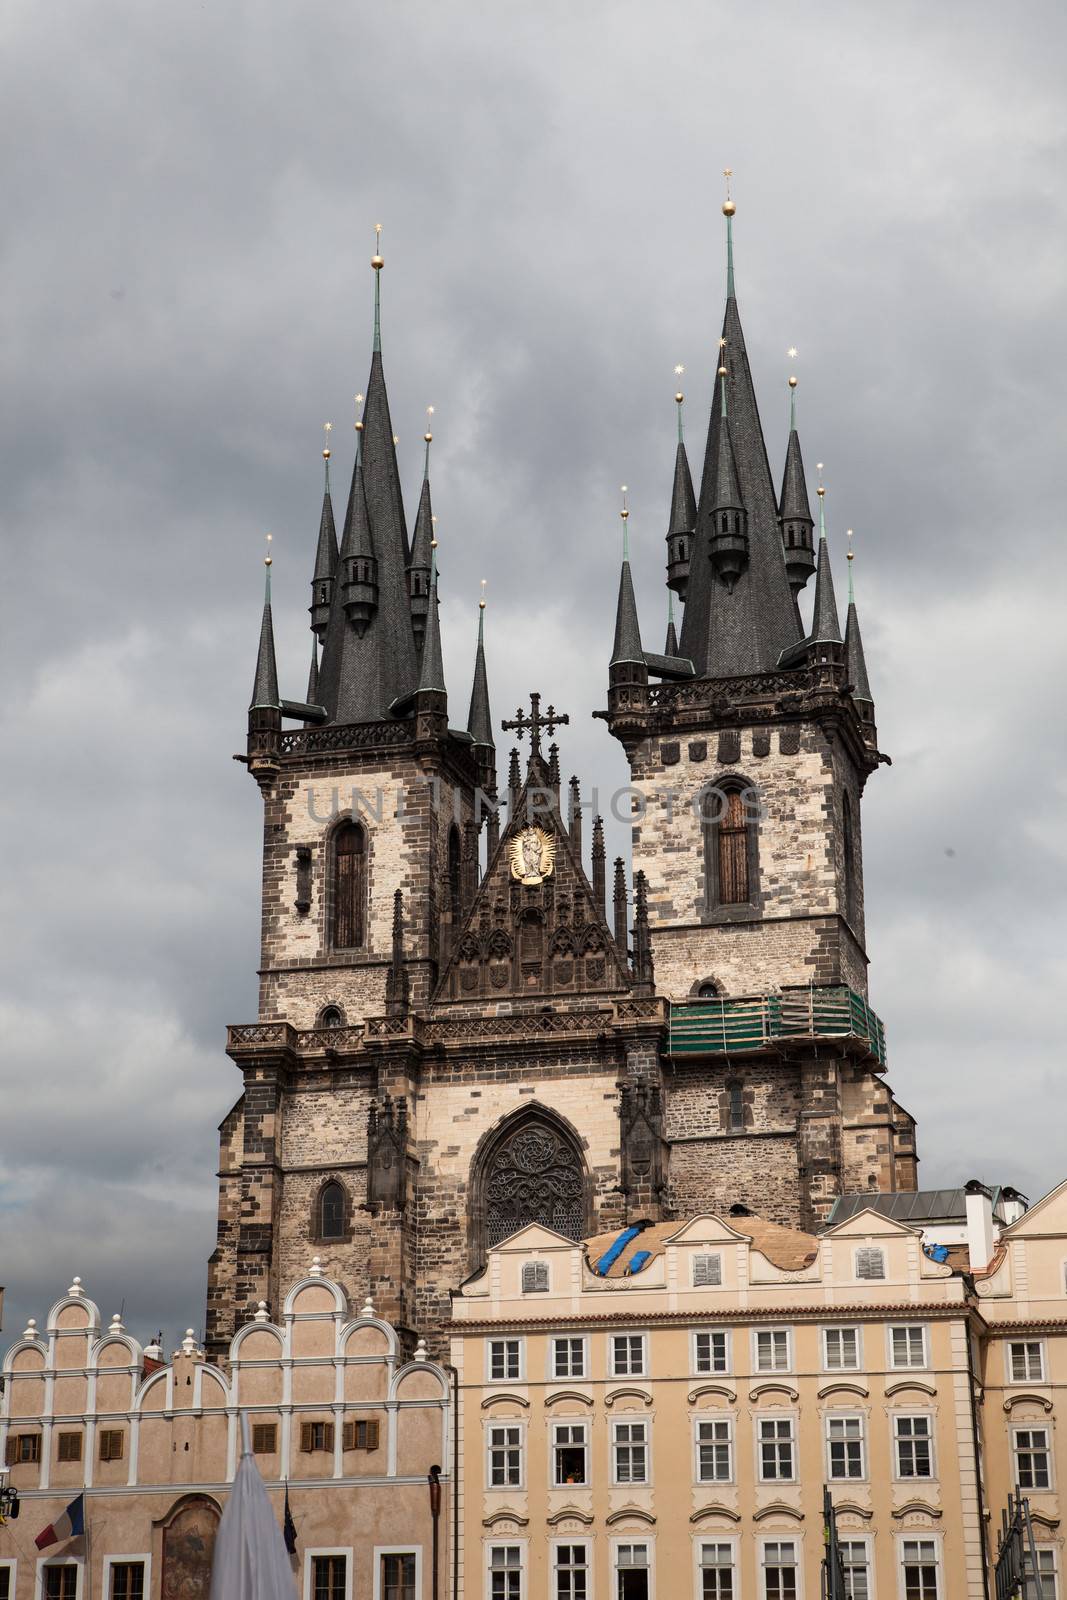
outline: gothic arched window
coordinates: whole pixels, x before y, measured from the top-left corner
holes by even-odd
[[[346,1227],[346,1194],[340,1183],[332,1180],[323,1185],[318,1197],[314,1230],[317,1238],[323,1240],[338,1240],[345,1237]]]
[[[346,821],[335,833],[333,843],[333,946],[338,949],[359,949],[365,944],[366,920],[367,841],[365,830],[359,825]]]
[[[584,1165],[577,1143],[565,1127],[545,1115],[529,1114],[503,1131],[484,1155],[473,1187],[474,1205],[472,1240],[477,1258],[529,1223],[539,1223],[573,1240],[581,1240],[588,1231]]]
[[[702,803],[706,897],[706,913],[713,913],[717,908],[750,905],[755,899],[758,885],[756,792],[742,778],[730,778],[719,781],[704,794]]]

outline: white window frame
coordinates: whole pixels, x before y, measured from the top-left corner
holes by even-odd
[[[794,1369],[794,1340],[792,1327],[785,1325],[752,1328],[752,1372],[754,1376],[762,1377],[792,1373]],[[782,1366],[762,1367],[759,1363],[759,1339],[761,1334],[773,1336],[784,1334],[786,1339],[786,1363]]]
[[[550,1600],[556,1600],[557,1592],[557,1553],[560,1548],[582,1546],[585,1551],[586,1590],[587,1600],[594,1600],[595,1595],[594,1562],[594,1541],[587,1537],[565,1535],[551,1538],[550,1543],[550,1585],[549,1594]]]
[[[313,1600],[313,1586],[312,1565],[314,1557],[345,1557],[345,1600],[352,1600],[354,1554],[353,1547],[312,1547],[305,1551],[302,1595],[304,1600]]]
[[[1012,1483],[1016,1493],[1028,1494],[1054,1493],[1056,1484],[1052,1435],[1052,1429],[1048,1421],[1031,1422],[1021,1421],[1010,1426],[1010,1437]],[[1018,1485],[1018,1456],[1017,1439],[1019,1434],[1025,1432],[1042,1432],[1045,1437],[1045,1454],[1049,1481],[1047,1486],[1041,1487],[1028,1486],[1021,1489]]]
[[[868,1534],[860,1534],[850,1531],[839,1535],[839,1540],[841,1544],[861,1546],[864,1552],[867,1582],[867,1600],[875,1600],[875,1571],[872,1541],[872,1536]],[[847,1565],[845,1570],[847,1578],[848,1569]]]
[[[547,1378],[550,1383],[573,1382],[589,1382],[590,1371],[589,1352],[589,1342],[587,1336],[563,1333],[551,1335],[548,1342],[548,1367]],[[556,1344],[565,1340],[580,1345],[582,1353],[582,1372],[579,1376],[572,1373],[561,1375],[556,1372],[555,1351]]]
[[[485,1492],[492,1493],[526,1490],[526,1436],[525,1425],[520,1419],[499,1417],[485,1420]],[[519,1470],[519,1482],[515,1484],[493,1484],[492,1478],[493,1430],[504,1428],[513,1429],[518,1432]],[[511,1449],[511,1445],[498,1448]]]
[[[403,1544],[375,1545],[373,1549],[373,1600],[382,1600],[382,1557],[389,1555],[398,1555],[413,1554],[415,1558],[415,1592],[416,1600],[421,1600],[422,1592],[422,1544],[407,1543]]]
[[[1053,1592],[1057,1600],[1060,1594],[1058,1549],[1056,1545],[1038,1542],[1036,1547],[1039,1561],[1038,1578],[1045,1577],[1051,1577],[1053,1582]],[[1042,1555],[1051,1557],[1051,1568],[1042,1572],[1040,1564]],[[1032,1578],[1029,1574],[1022,1591],[1025,1596]],[[1039,1582],[1037,1592],[1040,1597],[1041,1590]],[[1030,1552],[1026,1552],[1027,1559]]]
[[[106,1555],[103,1560],[102,1579],[102,1600],[110,1600],[111,1592],[111,1571],[113,1566],[140,1562],[144,1569],[144,1600],[151,1600],[151,1571],[152,1565],[150,1553],[133,1552],[128,1554]]]
[[[611,1482],[613,1487],[650,1487],[652,1483],[652,1460],[651,1456],[652,1444],[650,1418],[629,1415],[612,1419],[610,1426]],[[638,1445],[644,1448],[645,1476],[640,1480],[635,1479],[621,1480],[617,1475],[617,1460],[618,1430],[625,1427],[642,1429],[643,1437],[640,1441],[627,1441],[626,1445],[631,1448]]]
[[[825,1478],[827,1484],[837,1484],[862,1483],[868,1481],[869,1471],[867,1441],[867,1417],[863,1411],[841,1409],[826,1412],[824,1416]],[[860,1472],[858,1476],[834,1476],[831,1471],[831,1425],[835,1422],[859,1422]]]
[[[797,1413],[793,1411],[770,1410],[756,1413],[753,1419],[755,1451],[756,1479],[757,1483],[784,1484],[798,1482],[798,1420]],[[769,1422],[779,1423],[788,1422],[790,1426],[789,1439],[791,1450],[792,1473],[789,1477],[778,1476],[765,1478],[763,1474],[763,1464],[761,1426]],[[766,1442],[779,1443],[784,1441],[775,1440]]]
[[[710,1484],[734,1484],[736,1480],[736,1454],[735,1421],[733,1414],[714,1411],[698,1412],[693,1417],[693,1481],[696,1486],[705,1487]],[[729,1472],[727,1478],[702,1478],[700,1471],[700,1453],[701,1447],[700,1430],[701,1424],[726,1424],[727,1436],[726,1441],[714,1440],[709,1442],[715,1447],[725,1442],[727,1448]]]
[[[592,1447],[590,1419],[586,1416],[552,1417],[549,1423],[549,1436],[548,1469],[549,1487],[553,1489],[580,1488],[590,1488],[592,1483],[592,1464],[591,1455]],[[557,1429],[564,1427],[571,1428],[579,1427],[583,1430],[585,1463],[585,1476],[581,1482],[572,1484],[556,1483],[556,1470]],[[561,1448],[579,1448],[572,1441]]]
[[[519,1552],[518,1570],[519,1574],[519,1590],[520,1600],[525,1600],[527,1584],[528,1554],[528,1540],[520,1538],[486,1540],[484,1546],[484,1590],[485,1600],[492,1600],[492,1555],[494,1550],[516,1548]]]
[[[9,1575],[9,1590],[10,1600],[16,1600],[17,1588],[17,1577],[18,1557],[0,1557],[0,1571],[7,1571]]]
[[[1005,1369],[1006,1381],[1013,1386],[1030,1383],[1047,1383],[1047,1356],[1044,1338],[1030,1339],[1024,1338],[1008,1340],[1005,1344]],[[1036,1346],[1041,1371],[1036,1378],[1028,1374],[1021,1378],[1014,1376],[1012,1351],[1019,1346],[1026,1348]]]
[[[81,1556],[60,1556],[44,1554],[37,1558],[35,1576],[34,1600],[44,1600],[45,1592],[45,1582],[44,1577],[45,1569],[50,1567],[71,1566],[77,1568],[76,1593],[76,1600],[83,1600],[85,1589],[85,1558]]]
[[[649,1375],[648,1348],[648,1335],[643,1332],[615,1332],[608,1335],[608,1375],[613,1379],[636,1378],[647,1379]],[[617,1338],[630,1340],[639,1339],[641,1346],[641,1370],[638,1374],[631,1371],[621,1372],[616,1367],[616,1351],[614,1342]]]
[[[697,1600],[702,1600],[703,1592],[703,1545],[727,1546],[731,1550],[731,1563],[732,1589],[736,1600],[740,1596],[739,1537],[735,1535],[716,1533],[693,1536],[693,1593]]]
[[[900,1596],[905,1596],[905,1549],[908,1544],[930,1544],[934,1545],[937,1591],[936,1600],[947,1600],[944,1581],[943,1538],[940,1534],[929,1529],[907,1529],[895,1535],[897,1543],[897,1565],[899,1592]]]
[[[700,1250],[692,1253],[690,1269],[690,1286],[696,1288],[723,1288],[723,1257],[721,1251],[711,1250]],[[701,1284],[696,1283],[697,1271],[697,1260],[715,1260],[718,1264],[717,1270],[718,1274],[717,1280]]]
[[[822,1360],[822,1371],[830,1373],[840,1373],[859,1372],[863,1370],[863,1332],[861,1324],[834,1323],[824,1326],[820,1331],[820,1337]],[[855,1335],[856,1349],[856,1362],[853,1366],[831,1365],[829,1361],[828,1335],[833,1334],[851,1333]]]
[[[930,1410],[901,1409],[890,1414],[891,1426],[892,1476],[895,1483],[911,1484],[933,1483],[938,1481],[938,1460],[936,1434],[936,1414]],[[897,1423],[902,1420],[916,1420],[921,1418],[926,1419],[930,1427],[926,1437],[929,1447],[930,1473],[927,1477],[901,1475],[899,1468],[900,1464],[897,1430]]]
[[[855,1247],[853,1253],[853,1275],[857,1282],[863,1283],[872,1282],[884,1282],[888,1280],[888,1262],[886,1250],[883,1246],[872,1244],[863,1244]],[[880,1275],[861,1275],[859,1269],[859,1262],[862,1254],[868,1254],[877,1252],[881,1259],[882,1271]]]
[[[487,1337],[485,1343],[485,1381],[489,1383],[520,1383],[525,1381],[526,1369],[526,1342],[523,1337]],[[494,1344],[516,1345],[518,1349],[518,1376],[493,1377],[493,1348]]]
[[[765,1553],[768,1546],[775,1545],[790,1544],[793,1548],[795,1557],[796,1587],[797,1600],[803,1600],[804,1590],[804,1549],[801,1537],[794,1532],[783,1532],[760,1536],[757,1541],[757,1567],[759,1600],[766,1600],[767,1593],[766,1580],[766,1564]]]
[[[690,1339],[691,1370],[694,1376],[704,1376],[711,1377],[729,1375],[732,1371],[732,1329],[716,1328],[692,1329]],[[700,1368],[698,1354],[698,1340],[702,1337],[714,1338],[722,1337],[725,1348],[725,1365],[721,1368]]]
[[[655,1600],[655,1542],[653,1538],[643,1535],[624,1535],[610,1539],[611,1582],[610,1600],[617,1600],[618,1592],[619,1551],[625,1547],[643,1546],[647,1553],[647,1563],[645,1569],[648,1574],[648,1600]]]
[[[887,1367],[894,1371],[915,1371],[928,1369],[930,1362],[930,1343],[928,1324],[916,1322],[898,1322],[888,1324],[886,1333],[887,1345]],[[919,1329],[922,1337],[922,1362],[897,1363],[894,1358],[893,1341],[894,1329],[906,1329]]]

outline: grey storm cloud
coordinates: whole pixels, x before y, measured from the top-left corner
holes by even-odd
[[[309,654],[306,611],[321,491],[320,424],[332,419],[338,484],[350,470],[352,405],[370,364],[372,224],[384,222],[383,351],[412,517],[431,402],[446,670],[454,709],[469,696],[479,578],[487,577],[490,686],[498,718],[536,687],[571,713],[561,759],[605,796],[627,780],[623,754],[589,713],[604,702],[619,557],[618,485],[630,485],[633,560],[645,640],[655,648],[667,622],[662,564],[673,459],[675,363],[686,365],[688,447],[700,459],[724,296],[721,169],[735,169],[738,294],[773,462],[781,464],[787,425],[786,348],[798,347],[800,429],[808,465],[825,460],[831,544],[843,593],[845,527],[856,528],[856,581],[883,746],[894,760],[870,782],[863,815],[872,1001],[889,1028],[892,1084],[919,1121],[923,1181],[952,1183],[976,1174],[1040,1193],[1065,1175],[1059,1105],[1064,845],[1062,504],[1065,118],[1060,71],[1067,35],[1061,6],[792,3],[360,4],[19,4],[3,20],[3,427],[3,816],[0,1157],[0,1280],[7,1284],[5,1340],[81,1275],[92,1294],[140,1333],[199,1325],[214,1230],[216,1127],[240,1088],[222,1049],[225,1023],[255,1016],[261,800],[230,754],[241,747],[258,628],[263,534],[274,533],[275,613],[283,694],[302,695]]]

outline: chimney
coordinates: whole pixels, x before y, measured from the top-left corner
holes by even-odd
[[[1000,1202],[1000,1213],[1006,1226],[1009,1226],[1020,1219],[1028,1209],[1028,1198],[1012,1187],[1005,1186],[1001,1189]]]
[[[987,1267],[993,1255],[994,1243],[991,1192],[977,1180],[971,1180],[965,1185],[966,1231],[970,1270],[981,1271]]]

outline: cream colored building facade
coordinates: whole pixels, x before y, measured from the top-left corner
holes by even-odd
[[[448,1375],[419,1349],[414,1360],[403,1359],[396,1331],[368,1305],[353,1313],[340,1287],[317,1266],[289,1292],[277,1324],[263,1309],[234,1336],[225,1366],[209,1365],[190,1335],[167,1364],[158,1348],[143,1348],[114,1318],[108,1327],[77,1281],[53,1307],[42,1330],[32,1322],[4,1358],[0,1408],[0,1458],[20,1499],[20,1516],[0,1527],[0,1598],[11,1600],[206,1600],[215,1532],[239,1461],[241,1412],[247,1415],[256,1460],[281,1520],[286,1481],[297,1538],[293,1592],[305,1600],[432,1600],[435,1544],[429,1472],[442,1469],[436,1524],[439,1593],[448,1593],[451,1513],[451,1391]],[[86,1533],[37,1551],[34,1538],[84,1493]]]
[[[983,1569],[1008,1491],[1021,1482],[1034,1510],[1044,1600],[1062,1593],[1059,1491],[1067,1466],[1056,1418],[1067,1377],[1067,1185],[1002,1233],[993,1258],[972,1273],[928,1258],[918,1231],[869,1210],[815,1237],[745,1216],[656,1225],[631,1239],[604,1276],[596,1270],[613,1236],[576,1245],[533,1225],[491,1252],[486,1268],[455,1296],[451,1357],[459,1373],[462,1537],[460,1594],[467,1600],[683,1600],[815,1600],[821,1593],[823,1485],[833,1493],[851,1595],[861,1600],[977,1600],[987,1594]]]

